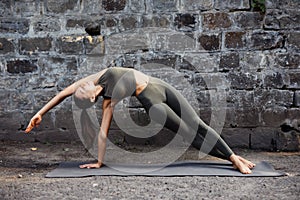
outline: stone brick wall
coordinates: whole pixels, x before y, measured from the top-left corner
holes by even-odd
[[[174,86],[183,93],[206,122],[217,127],[231,147],[276,150],[299,150],[300,110],[300,0],[265,0],[265,10],[255,5],[252,0],[101,0],[84,1],[80,0],[1,0],[0,5],[0,120],[0,139],[51,142],[64,142],[78,139],[72,115],[71,97],[44,116],[42,125],[30,135],[22,133],[32,115],[64,87],[83,76],[98,71],[108,65],[129,66],[165,80]],[[118,143],[125,141],[152,144],[166,144],[173,135],[164,129],[158,136],[145,139],[136,139],[122,133],[114,122],[110,136],[111,140]],[[131,117],[139,124],[147,124],[148,118],[134,97],[130,102],[123,102],[124,106],[130,106]],[[222,115],[219,124],[213,121]]]

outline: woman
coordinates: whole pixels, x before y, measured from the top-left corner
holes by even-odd
[[[255,164],[239,156],[235,155],[221,137],[211,128],[203,122],[182,95],[171,86],[161,80],[146,75],[136,70],[128,68],[113,67],[106,69],[82,79],[69,86],[59,93],[52,99],[39,111],[33,116],[25,132],[27,133],[40,124],[42,120],[42,116],[55,106],[64,100],[65,98],[74,94],[76,105],[80,108],[87,108],[93,105],[98,96],[103,96],[103,100],[102,109],[103,109],[101,126],[98,138],[98,162],[81,165],[80,168],[100,168],[104,158],[107,137],[112,119],[114,107],[119,100],[131,95],[136,96],[148,113],[152,108],[156,112],[155,116],[166,115],[166,120],[163,122],[165,127],[175,132],[180,129],[184,133],[183,137],[187,137],[191,127],[197,127],[197,132],[196,137],[192,144],[196,148],[200,149],[205,134],[217,142],[210,145],[213,145],[209,154],[232,162],[234,168],[236,168],[242,173],[247,174],[251,173],[251,169],[255,166]],[[184,119],[183,115],[188,115],[188,120]],[[157,119],[158,124],[161,120]]]

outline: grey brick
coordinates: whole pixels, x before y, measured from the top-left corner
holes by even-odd
[[[225,47],[229,49],[240,49],[244,47],[245,47],[245,32],[227,32],[225,35]]]
[[[17,60],[13,60],[7,61],[7,72],[11,73],[12,74],[27,73],[31,73],[37,71],[37,65],[35,63],[36,61],[31,60],[27,60],[15,59]]]
[[[97,14],[101,12],[102,6],[102,0],[90,0],[88,1],[82,1],[82,5],[83,9],[82,8],[82,13],[87,14]]]
[[[161,27],[165,28],[169,27],[170,23],[170,17],[166,15],[164,16],[165,15],[159,16],[161,15],[156,15],[152,16],[154,15],[148,16],[150,15],[145,15],[141,18],[143,19],[143,23],[142,26],[145,27]]]
[[[125,6],[126,6],[127,2],[126,0],[103,0],[102,3],[103,8],[107,11],[120,11],[124,10]]]
[[[122,28],[125,30],[129,30],[134,29],[138,27],[138,19],[134,16],[127,16],[123,18],[122,17],[121,22]]]
[[[300,64],[300,54],[294,53],[276,53],[275,55],[275,59],[274,64],[277,68],[278,67],[286,69],[295,69],[299,68]]]
[[[253,149],[258,149],[273,150],[277,150],[277,135],[276,130],[275,130],[272,128],[257,128],[251,135],[250,144],[250,148]]]
[[[271,31],[269,32],[253,32],[250,36],[249,44],[248,47],[249,49],[264,50],[279,48],[282,48],[283,46],[283,42],[284,40],[282,34],[278,32]]]
[[[285,121],[288,117],[288,111],[286,107],[279,106],[275,106],[275,107],[264,109],[261,114],[261,118],[263,126],[270,127],[280,127]]]
[[[213,0],[182,0],[181,2],[181,6],[187,11],[192,11],[205,10],[209,10],[213,8]]]
[[[203,25],[202,25],[205,30],[223,29],[224,29],[228,28],[232,26],[232,22],[228,14],[224,12],[218,12],[214,13],[206,13],[202,14],[202,21]]]
[[[285,10],[280,9],[276,10],[269,10],[266,15],[264,24],[265,28],[270,29],[278,29],[276,30],[283,29],[288,29],[286,30],[293,29],[299,29],[300,25],[299,23],[300,19],[300,14],[298,9],[293,9]]]
[[[10,16],[14,14],[12,10],[13,10],[12,1],[1,1],[0,4],[0,17],[5,17]]]
[[[28,33],[29,29],[29,19],[23,18],[3,18],[1,19],[0,28],[0,33],[13,33],[24,34]]]
[[[266,3],[267,8],[274,9],[274,8],[283,9],[291,9],[298,8],[300,6],[300,2],[297,0],[267,0]]]
[[[269,107],[273,108],[274,106],[278,106],[291,107],[293,104],[293,91],[285,90],[279,90],[274,89],[270,90],[258,90],[254,91],[254,100],[257,107],[263,107],[267,108]]]
[[[236,89],[253,89],[260,86],[261,84],[261,80],[255,74],[251,73],[252,74],[248,73],[238,72],[239,73],[231,72],[228,75],[228,79],[229,79],[231,84],[231,88]]]
[[[224,139],[227,144],[232,148],[249,148],[249,139],[252,132],[253,131],[249,129],[237,128],[224,128],[221,135]]]
[[[285,75],[279,72],[274,72],[270,73],[266,73],[263,81],[264,83],[264,87],[269,88],[279,88],[279,89],[284,87],[286,82],[284,79],[285,79]]]
[[[239,54],[234,52],[232,53],[230,53],[222,54],[220,60],[219,70],[223,72],[228,71],[234,69],[239,69],[240,66],[239,61],[240,61]]]
[[[276,148],[277,150],[286,151],[298,151],[300,150],[299,145],[299,133],[295,132],[297,131],[292,131],[286,132],[278,131],[277,134],[278,134],[278,138],[276,142]]]
[[[202,48],[208,51],[213,51],[220,50],[221,46],[221,34],[201,34],[199,37],[198,41],[199,41],[201,48]]]
[[[153,9],[155,12],[170,11],[177,11],[177,1],[179,0],[155,0],[157,1],[153,1]]]
[[[19,40],[20,50],[21,52],[25,51],[23,52],[32,53],[30,54],[37,52],[43,52],[48,51],[51,49],[52,45],[52,38],[26,38]]]
[[[10,38],[0,38],[0,54],[14,53],[15,51],[14,39]]]
[[[146,6],[145,1],[147,0],[130,0],[131,4],[130,5],[130,10],[133,12],[144,13],[146,9]]]
[[[177,14],[177,15],[174,20],[174,23],[177,29],[177,30],[184,31],[193,31],[197,30],[197,24],[198,20],[196,19],[200,18],[197,16],[199,15],[186,13],[184,14]]]
[[[78,6],[78,0],[63,0],[59,1],[53,0],[48,0],[46,5],[47,7],[47,11],[51,13],[51,12],[56,13],[65,13],[70,10],[73,11],[77,11],[79,10],[77,6]]]
[[[246,0],[232,0],[226,1],[220,0],[216,0],[215,3],[214,7],[217,9],[222,10],[233,10],[246,9],[250,9],[250,1]]]
[[[17,15],[26,16],[33,16],[35,12],[38,12],[39,10],[38,4],[39,2],[35,0],[25,0],[21,1],[17,1],[14,5],[14,8],[15,12]]]
[[[59,19],[54,17],[42,17],[33,22],[33,29],[35,33],[45,32],[46,33],[56,32],[61,30],[61,25],[60,27]]]
[[[61,36],[57,42],[57,45],[60,50],[61,53],[70,54],[77,55],[75,54],[80,54],[84,53],[84,47],[83,43],[84,37],[82,36],[63,36],[62,38]]]
[[[300,52],[300,32],[290,32],[287,37],[287,46],[293,50],[296,50],[294,51]]]
[[[290,81],[290,85],[287,87],[291,88],[300,89],[300,72],[291,72],[290,74],[289,72]]]
[[[233,13],[232,17],[234,22],[235,22],[236,26],[241,28],[244,30],[250,30],[257,29],[261,29],[263,26],[264,15],[262,13],[258,12],[248,12],[242,11],[244,12],[237,12]]]

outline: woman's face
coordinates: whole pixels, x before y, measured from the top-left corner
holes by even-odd
[[[96,96],[96,88],[93,82],[91,81],[83,84],[77,89],[75,93],[75,97],[79,99],[79,100],[86,101],[95,102]]]

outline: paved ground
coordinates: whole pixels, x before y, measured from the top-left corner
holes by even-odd
[[[44,178],[45,174],[56,167],[59,162],[74,160],[78,161],[93,160],[90,156],[84,149],[81,144],[76,143],[70,144],[52,144],[30,143],[0,142],[0,199],[96,199],[207,199],[289,199],[287,200],[299,199],[300,193],[300,152],[289,153],[285,152],[276,152],[248,151],[236,149],[237,153],[253,161],[257,161],[266,160],[276,168],[289,174],[283,177],[258,177],[252,178],[230,177],[119,177],[115,176],[107,177],[69,178]],[[197,159],[197,151],[191,149],[180,158],[182,159]]]

